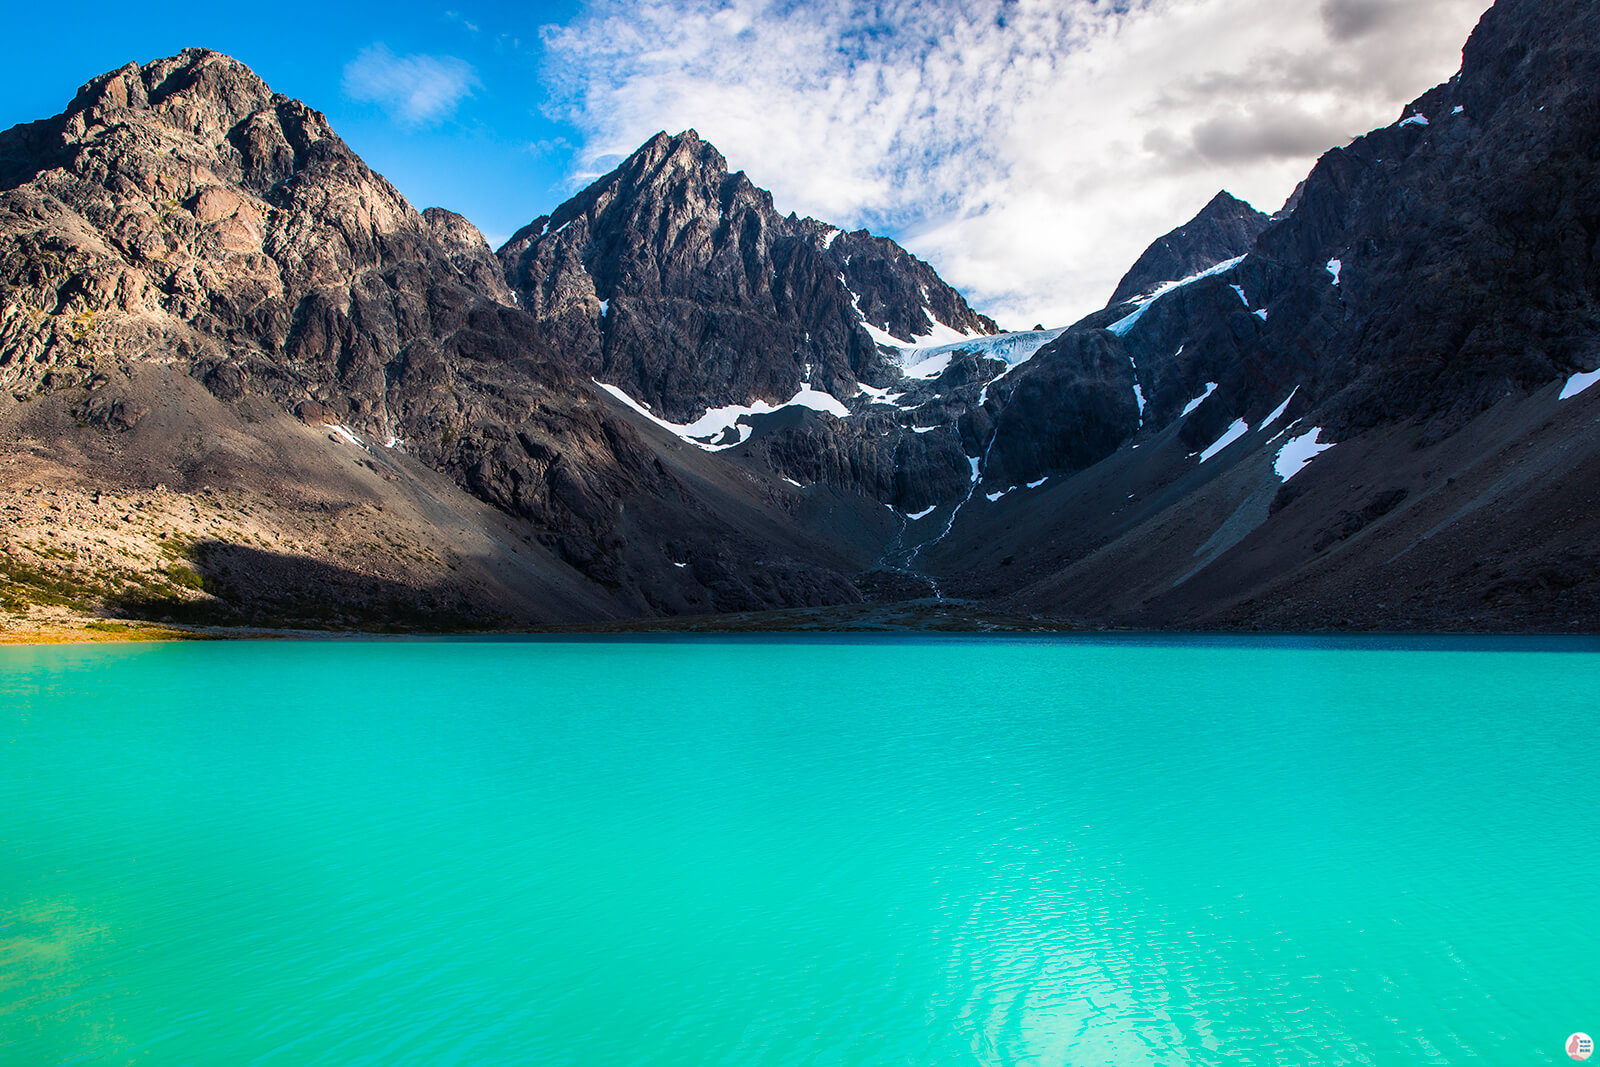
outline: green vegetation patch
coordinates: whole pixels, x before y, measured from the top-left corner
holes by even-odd
[[[158,550],[161,556],[170,561],[191,563],[196,561],[196,546],[192,543],[188,542],[176,537],[169,537],[158,542]]]
[[[170,581],[178,587],[201,591],[206,591],[206,583],[204,578],[192,568],[181,563],[174,562],[169,564],[165,569],[165,573]]]
[[[0,608],[13,613],[25,612],[30,606],[58,606],[80,611],[88,610],[85,585],[72,576],[56,574],[27,564],[8,556],[0,555]]]

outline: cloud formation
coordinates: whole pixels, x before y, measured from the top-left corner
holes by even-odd
[[[343,90],[351,99],[378,105],[397,121],[407,126],[423,126],[453,115],[460,102],[481,85],[470,63],[451,56],[411,55],[397,56],[381,43],[364,48],[344,69]]]
[[[1101,304],[1148,241],[1185,221],[1223,187],[1271,212],[1280,205],[1322,151],[1399,116],[1400,105],[1456,71],[1461,47],[1486,0],[942,0],[589,0],[578,19],[543,31],[555,115],[573,123],[584,137],[580,179],[596,177],[654,132],[694,127],[775,196],[778,208],[893,234],[1004,324],[1063,323]]]

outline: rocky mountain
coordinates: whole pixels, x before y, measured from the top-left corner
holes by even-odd
[[[272,92],[242,64],[215,53],[193,50],[143,66],[130,65],[88,83],[62,115],[0,133],[0,377],[9,405],[0,418],[10,449],[33,449],[35,466],[55,465],[76,490],[233,488],[356,505],[341,473],[349,454],[388,477],[434,470],[515,520],[517,564],[590,590],[560,606],[512,597],[482,614],[530,620],[831,601],[857,596],[823,540],[771,536],[784,509],[745,481],[690,489],[681,479],[701,476],[651,446],[627,413],[617,413],[573,367],[582,365],[536,317],[520,308],[480,234],[449,211],[419,213],[342,143],[318,112]],[[290,411],[306,424],[303,444],[329,456],[294,485],[262,479],[257,456]],[[435,573],[430,581],[453,588],[455,576]]]
[[[1049,485],[966,512],[927,563],[954,592],[1135,625],[1592,628],[1597,601],[1596,508],[1584,485],[1599,456],[1585,373],[1599,363],[1596,186],[1600,120],[1589,85],[1600,64],[1600,15],[1588,5],[1500,0],[1467,43],[1461,74],[1409,105],[1395,123],[1322,157],[1287,214],[1265,228],[1246,255],[1078,323],[990,394],[997,424],[985,486]]]
[[[869,329],[907,341],[941,327],[953,336],[997,333],[994,323],[978,315],[926,265],[889,240],[776,213],[770,193],[755,186],[742,171],[730,174],[720,153],[691,130],[675,136],[659,133],[609,174],[515,235],[499,254],[522,305],[537,317],[542,332],[579,372],[615,385],[671,421],[691,424],[710,408],[789,400],[806,383],[841,399],[858,393],[858,382],[887,386],[899,373],[881,354]]]
[[[303,105],[273,94],[239,63],[194,51],[91,81],[62,116],[0,133],[0,491],[16,521],[5,545],[7,604],[67,599],[88,611],[342,625],[508,625],[790,608],[825,626],[839,604],[928,600],[937,610],[1055,625],[1312,629],[1593,629],[1600,598],[1600,514],[1590,490],[1600,463],[1600,220],[1592,193],[1600,184],[1600,15],[1578,0],[1499,0],[1466,46],[1461,74],[1409,105],[1395,123],[1329,152],[1271,220],[1226,194],[1145,251],[1106,308],[1065,329],[1003,333],[893,241],[789,215],[692,131],[652,138],[619,167],[493,252],[469,222],[441,208],[417,213]]]
[[[1121,280],[1110,301],[1110,305],[1118,305],[1155,290],[1161,285],[1181,280],[1222,262],[1246,254],[1270,221],[1270,217],[1222,190],[1190,221],[1159,238],[1145,250]]]

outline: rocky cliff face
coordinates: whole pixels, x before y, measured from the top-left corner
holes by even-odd
[[[1154,290],[1164,283],[1178,281],[1225,261],[1248,253],[1271,219],[1248,204],[1222,190],[1192,220],[1154,241],[1141,255],[1119,283],[1109,303],[1117,305]]]
[[[527,318],[503,302],[508,293],[479,234],[448,212],[425,218],[351,153],[318,112],[273,92],[242,64],[215,53],[195,50],[141,67],[131,65],[85,85],[65,115],[3,134],[6,188],[0,198],[4,315],[0,330],[0,378],[17,395],[82,382],[117,391],[117,367],[138,363],[177,363],[224,402],[264,395],[311,421],[343,424],[364,439],[403,446],[430,466],[451,471],[481,495],[577,545],[575,555],[588,556],[606,535],[600,504],[654,480],[632,434],[583,402],[559,365],[545,362]]]
[[[581,373],[615,385],[673,422],[691,423],[708,409],[760,401],[782,404],[808,383],[841,399],[857,394],[859,381],[885,386],[898,376],[862,323],[904,338],[933,329],[933,318],[958,332],[994,332],[994,323],[979,316],[926,265],[886,240],[776,213],[769,193],[753,185],[743,172],[730,173],[721,154],[690,130],[676,136],[659,134],[607,175],[553,212],[519,231],[499,253],[522,305],[537,317],[542,337]]]
[[[624,502],[650,500],[660,528],[632,531],[648,540],[687,528],[683,552],[712,558],[741,542],[735,530],[691,514],[702,510],[642,440],[630,417],[613,412],[574,371],[573,343],[518,306],[481,234],[446,210],[420,214],[348,149],[318,112],[272,91],[242,64],[216,53],[194,50],[105,75],[86,85],[63,115],[0,133],[0,383],[20,401],[76,389],[81,419],[110,433],[130,431],[150,405],[129,391],[134,367],[175,366],[227,405],[261,398],[314,424],[336,424],[365,446],[397,448],[526,523],[530,535],[601,587],[627,586],[640,613],[682,601],[676,585],[647,595],[648,578],[631,572],[630,553],[660,560],[654,545],[631,547],[621,512]],[[741,606],[851,596],[847,581],[797,563],[777,571],[757,564],[762,551],[735,551],[721,584],[753,589],[743,578],[760,569],[760,590]],[[855,353],[869,363],[872,348],[862,340]],[[640,563],[651,574],[670,564]]]
[[[1293,393],[1288,418],[1314,415],[1332,434],[1349,435],[1402,420],[1423,419],[1431,439],[1441,439],[1511,392],[1519,394],[1600,361],[1595,217],[1586,191],[1595,187],[1598,125],[1581,81],[1600,65],[1600,17],[1583,5],[1548,7],[1503,0],[1486,17],[1465,50],[1462,73],[1407,107],[1398,122],[1325,154],[1297,194],[1293,210],[1272,222],[1223,195],[1196,220],[1154,244],[1124,281],[1111,307],[1081,322],[995,390],[998,477],[1013,483],[1079,470],[1173,424],[1190,451],[1201,452],[1237,419],[1252,427]],[[1200,276],[1148,300],[1156,280],[1180,273],[1175,253],[1202,247],[1182,264]],[[1220,220],[1231,220],[1232,234],[1259,233],[1251,244],[1192,242],[1197,233],[1221,234]],[[1206,269],[1240,255],[1245,259],[1220,273]]]
[[[1500,0],[1466,45],[1462,73],[1405,108],[1398,121],[1323,156],[1284,214],[1266,226],[1240,262],[1196,276],[1154,298],[1140,297],[1159,270],[1118,289],[1124,300],[1078,324],[988,393],[995,437],[983,478],[993,490],[1050,482],[1032,504],[1039,524],[1066,513],[1050,541],[995,541],[993,524],[1018,525],[1018,495],[989,508],[971,506],[929,566],[962,568],[973,584],[946,583],[978,596],[1009,584],[986,548],[991,544],[1029,604],[1115,614],[1131,624],[1275,619],[1284,625],[1429,625],[1443,613],[1469,628],[1491,618],[1518,628],[1537,615],[1581,628],[1599,590],[1600,564],[1580,540],[1597,521],[1593,499],[1573,507],[1572,480],[1594,460],[1597,442],[1561,382],[1600,363],[1600,223],[1590,195],[1600,181],[1600,116],[1590,86],[1600,70],[1600,15],[1588,4]],[[1299,463],[1337,441],[1303,471]]]

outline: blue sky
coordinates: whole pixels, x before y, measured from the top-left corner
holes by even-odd
[[[420,208],[437,204],[464,213],[496,244],[605,170],[658,129],[695,128],[774,196],[777,208],[893,235],[1005,326],[1062,325],[1103,303],[1124,270],[1151,239],[1185,221],[1223,187],[1272,212],[1324,150],[1399,117],[1401,105],[1458,69],[1461,45],[1489,0],[563,0],[547,3],[286,3],[266,6],[75,4],[67,32],[53,9],[30,5],[8,14],[9,41],[49,41],[48,48],[10,48],[0,72],[0,126],[56,114],[92,75],[199,44],[239,57],[276,89],[321,109],[348,143]]]

